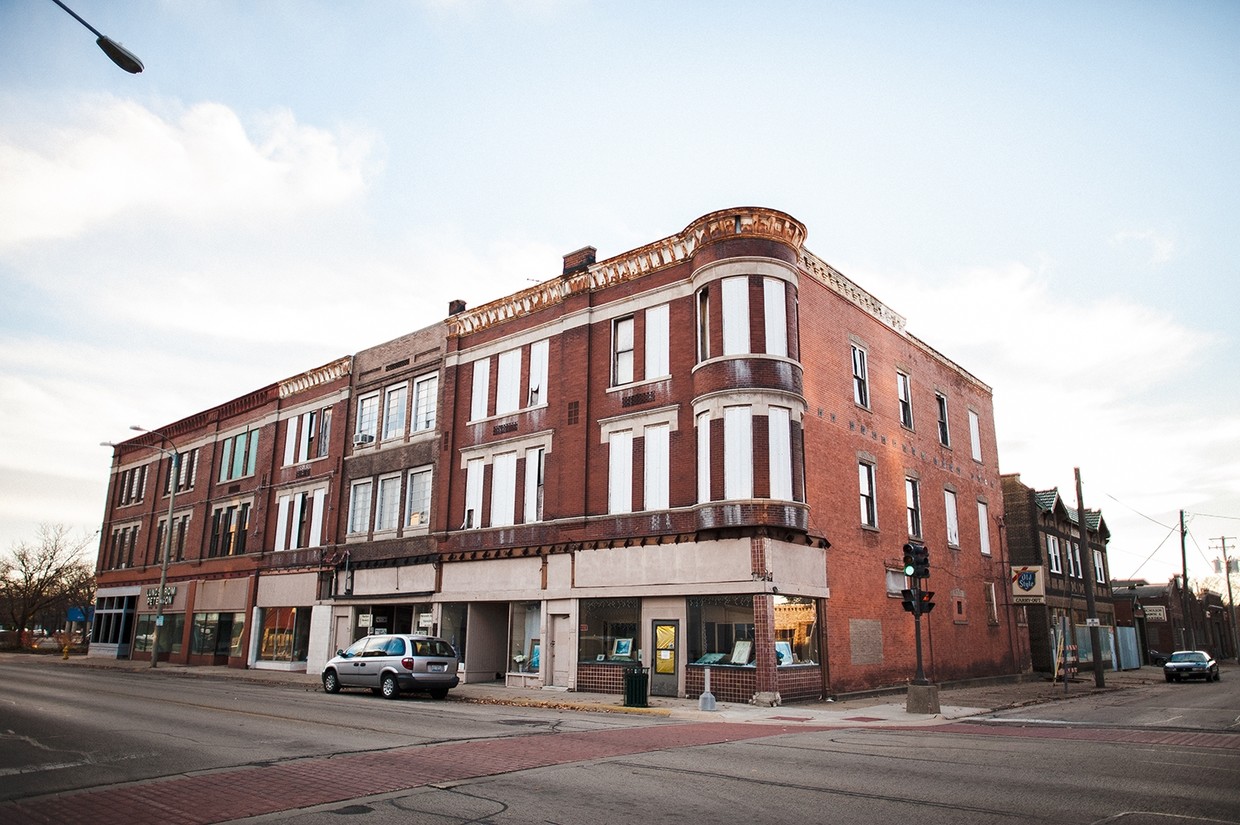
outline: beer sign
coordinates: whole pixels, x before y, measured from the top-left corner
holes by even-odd
[[[1013,604],[1045,604],[1045,584],[1042,566],[1031,565],[1029,566],[1014,566],[1010,567]]]

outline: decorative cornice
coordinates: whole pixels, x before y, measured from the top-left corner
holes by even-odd
[[[888,307],[871,294],[806,249],[801,248],[799,261],[800,267],[824,285],[895,330],[902,333],[905,331],[906,319]]]
[[[283,399],[293,395],[342,378],[350,374],[352,363],[352,356],[345,356],[327,364],[279,382],[278,387],[279,398]]]
[[[740,207],[711,213],[694,221],[681,232],[592,265],[587,270],[544,282],[448,319],[449,336],[454,337],[478,332],[513,318],[562,302],[571,295],[602,289],[636,279],[690,259],[696,250],[712,243],[731,238],[763,238],[778,241],[799,251],[806,236],[805,226],[784,212],[759,207]]]

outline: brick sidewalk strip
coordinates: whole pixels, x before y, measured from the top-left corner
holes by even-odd
[[[710,722],[578,733],[536,734],[504,739],[417,746],[377,752],[300,759],[270,766],[237,768],[32,799],[0,803],[0,821],[10,825],[60,825],[71,822],[88,822],[94,825],[203,825],[415,788],[434,783],[454,781],[610,757],[829,729],[816,727]]]

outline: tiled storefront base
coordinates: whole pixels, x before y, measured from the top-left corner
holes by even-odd
[[[578,663],[576,691],[585,692],[623,695],[625,691],[624,684],[624,674],[628,666],[621,664],[610,664]]]
[[[715,666],[710,668],[711,676],[711,693],[718,701],[738,703],[749,703],[756,692],[757,674],[753,667],[723,667]],[[818,665],[780,667],[776,673],[778,688],[782,702],[811,701],[820,699],[823,694],[821,671]],[[689,665],[686,675],[686,695],[691,698],[701,695],[705,688],[705,667]]]

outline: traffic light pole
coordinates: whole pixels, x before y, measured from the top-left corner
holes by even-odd
[[[921,634],[921,619],[922,607],[920,581],[915,579],[913,585],[914,602],[915,606],[913,612],[915,625],[916,672],[913,685],[929,685],[930,683],[925,676],[923,666],[923,658]]]

